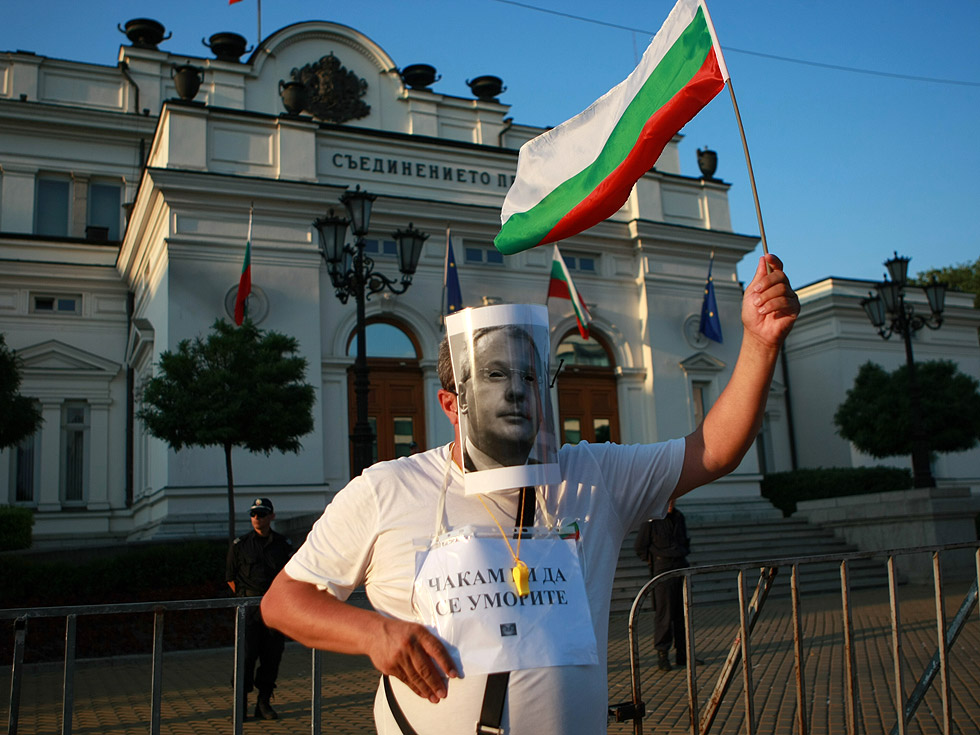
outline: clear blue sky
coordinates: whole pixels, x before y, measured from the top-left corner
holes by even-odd
[[[944,3],[900,2],[712,0],[709,5],[732,77],[752,155],[770,250],[782,257],[793,283],[800,285],[831,276],[878,279],[893,250],[912,257],[910,272],[975,260],[980,254],[977,220],[980,209],[980,57],[976,50],[980,5],[976,0],[954,0]],[[621,0],[613,4],[574,0],[367,0],[329,3],[321,0],[264,0],[261,23],[263,37],[290,23],[319,18],[352,26],[376,41],[401,68],[413,63],[431,63],[443,77],[432,89],[446,94],[471,96],[465,80],[484,74],[500,75],[507,88],[502,97],[517,122],[551,127],[574,115],[626,76],[674,3],[669,0]],[[226,0],[33,0],[7,0],[0,29],[0,50],[30,50],[43,55],[114,66],[123,37],[115,26],[137,16],[157,19],[174,35],[160,47],[175,54],[210,55],[200,40],[220,31],[235,31],[256,43],[256,0],[229,5]],[[720,154],[717,176],[731,183],[732,224],[738,233],[759,234],[732,104],[725,90],[686,128],[681,150],[682,173],[697,176],[696,148],[709,146]],[[914,80],[903,76],[957,81],[961,84]],[[861,73],[827,67],[854,67],[882,74]],[[739,270],[743,280],[751,275],[749,264]]]

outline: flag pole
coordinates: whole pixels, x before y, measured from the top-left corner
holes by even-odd
[[[736,99],[732,83],[730,75],[727,81],[740,135],[747,166],[760,233],[764,256],[769,254],[760,203],[755,178],[743,125],[738,105]],[[766,262],[767,273],[771,272],[771,266]]]
[[[447,285],[448,277],[449,252],[450,234],[451,228],[447,224],[446,233],[446,241],[444,257],[444,269],[443,280],[440,303],[440,324],[445,326]]]
[[[256,46],[260,45],[262,41],[261,22],[261,0],[257,0],[257,36]]]

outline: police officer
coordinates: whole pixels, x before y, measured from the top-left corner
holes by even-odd
[[[275,517],[273,504],[269,498],[256,498],[250,508],[252,531],[236,539],[229,550],[226,569],[226,580],[233,593],[241,597],[263,595],[294,552],[291,543],[285,536],[272,530],[271,525]],[[258,605],[247,608],[245,620],[245,673],[243,701],[246,714],[248,693],[254,688],[259,689],[254,717],[262,719],[277,719],[278,715],[271,705],[270,700],[276,681],[285,641],[283,634],[264,625]]]
[[[684,516],[671,498],[666,516],[661,519],[650,519],[641,526],[634,547],[637,555],[649,563],[651,578],[667,571],[689,567],[686,556],[690,553],[690,543]],[[653,594],[655,611],[654,622],[654,647],[658,655],[658,668],[663,671],[670,671],[669,651],[672,643],[675,649],[677,666],[685,666],[687,662],[683,600],[683,579],[679,576],[655,584]]]

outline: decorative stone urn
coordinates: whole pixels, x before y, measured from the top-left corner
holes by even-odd
[[[118,30],[126,35],[133,47],[156,50],[159,43],[170,38],[173,33],[165,35],[165,27],[156,20],[145,18],[130,19],[123,28],[117,24]]]
[[[181,100],[188,101],[193,100],[199,90],[203,80],[203,71],[201,68],[188,64],[182,65],[173,65],[171,75],[174,82],[176,91]]]
[[[697,159],[699,168],[704,179],[712,179],[717,168],[717,152],[706,148],[702,150],[700,147],[697,151]]]
[[[433,66],[426,64],[412,64],[401,70],[401,77],[404,83],[413,89],[420,90],[425,90],[432,84],[442,78],[436,74],[436,70]]]
[[[467,80],[467,84],[471,89],[475,97],[484,101],[495,101],[496,97],[506,90],[500,78],[492,75],[484,75],[471,80]]]
[[[286,82],[280,79],[279,86],[280,95],[284,106],[288,114],[292,116],[296,116],[303,112],[307,104],[307,95],[305,86],[302,82],[294,80]]]
[[[242,55],[252,49],[246,49],[247,40],[239,34],[231,32],[222,32],[211,35],[207,42],[202,38],[202,44],[211,49],[217,59],[223,61],[238,63]]]

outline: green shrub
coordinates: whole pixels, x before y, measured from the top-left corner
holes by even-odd
[[[108,549],[65,552],[57,557],[34,558],[23,554],[5,554],[0,565],[0,608],[40,607],[217,598],[231,594],[224,580],[227,543],[222,541],[192,541],[145,544]],[[153,614],[108,614],[80,616],[77,629],[76,656],[83,658],[150,652],[153,642]],[[166,613],[164,629],[164,646],[167,651],[233,645],[235,610],[194,610]],[[64,618],[30,620],[25,662],[58,661],[64,656]],[[0,627],[0,661],[12,660],[12,620]]]
[[[34,514],[29,508],[10,506],[0,506],[0,551],[16,550],[30,548],[32,541],[32,528],[34,524]]]
[[[832,468],[804,469],[787,472],[766,474],[761,484],[762,495],[768,499],[788,517],[795,511],[798,503],[803,501],[907,489],[913,486],[910,470],[887,467],[871,467],[867,468]]]
[[[227,544],[219,541],[191,541],[185,542],[122,547],[107,557],[75,561],[70,559],[41,561],[25,556],[8,556],[0,567],[0,606],[18,607],[107,603],[220,597],[228,593],[224,578]]]

